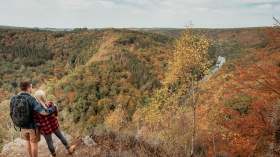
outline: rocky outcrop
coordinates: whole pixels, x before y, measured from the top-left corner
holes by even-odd
[[[15,146],[20,147],[25,146],[25,142],[24,140],[20,138],[16,138],[14,141],[4,145],[2,149],[1,153],[3,153],[9,150],[10,147]],[[52,135],[53,142],[55,147],[62,142],[54,135]],[[43,136],[41,136],[41,141],[39,142],[39,146],[47,147],[47,145],[45,140]],[[62,133],[67,140],[71,140],[72,138],[73,137],[68,134],[62,131]]]

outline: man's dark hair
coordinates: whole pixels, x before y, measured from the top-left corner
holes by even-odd
[[[28,88],[29,86],[30,88],[31,83],[28,81],[24,81],[20,82],[20,88],[22,91],[26,91]]]

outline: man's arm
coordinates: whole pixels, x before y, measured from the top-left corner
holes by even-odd
[[[42,115],[48,115],[52,113],[57,109],[56,106],[51,107],[49,108],[45,108],[37,102],[35,98],[33,97],[32,97],[28,99],[28,101],[32,107],[32,109]]]

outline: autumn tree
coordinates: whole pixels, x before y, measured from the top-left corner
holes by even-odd
[[[249,156],[253,156],[258,154],[262,155],[266,154],[269,147],[268,143],[273,142],[273,131],[274,133],[274,155],[279,157],[279,143],[280,132],[279,129],[279,111],[280,77],[280,69],[279,62],[280,64],[279,37],[279,27],[277,27],[268,31],[269,43],[266,48],[259,48],[250,54],[243,55],[243,58],[238,61],[232,62],[227,64],[227,67],[231,67],[234,71],[227,80],[220,103],[224,105],[221,110],[223,109],[223,116],[218,119],[221,128],[225,130],[227,136],[223,136],[225,134],[221,134],[226,144],[228,151],[232,155]],[[274,115],[274,125],[272,124]]]
[[[279,48],[280,44],[279,45],[280,33],[280,24],[279,20],[274,17],[273,16],[274,24],[277,27],[273,30],[268,30],[269,40],[270,44],[266,48],[262,50],[257,50],[259,51],[255,58],[257,61],[255,64],[251,65],[249,69],[240,69],[242,75],[241,77],[244,81],[241,83],[245,88],[250,89],[247,93],[255,96],[261,93],[258,100],[251,102],[254,106],[253,109],[257,110],[264,118],[262,119],[269,119],[272,111],[274,119],[274,128],[273,132],[274,138],[274,148],[273,152],[274,156],[280,156],[280,118],[279,109],[280,83],[279,85],[280,79],[280,52]],[[273,124],[265,124],[268,125],[273,126]]]
[[[274,126],[274,148],[273,152],[274,156],[280,156],[280,101],[278,98],[278,103],[276,105],[275,109]],[[280,25],[280,21],[274,17],[273,16],[274,24],[277,28],[278,31],[275,33],[274,34],[274,41],[272,45],[279,47],[279,41],[280,35],[279,31]],[[280,92],[280,88],[279,84],[280,80],[278,79],[278,83],[276,83],[278,86],[279,87],[275,89],[278,91],[275,91],[278,95],[279,98]],[[276,65],[278,64],[278,76],[280,72],[280,61],[279,54],[278,55],[278,63],[276,61]],[[279,52],[279,50],[277,51]],[[277,77],[279,78],[279,76]]]
[[[209,74],[209,68],[212,63],[209,57],[208,53],[208,49],[210,45],[209,41],[205,37],[204,35],[198,34],[193,34],[192,29],[187,27],[185,31],[182,33],[182,37],[176,41],[175,45],[174,58],[170,64],[166,76],[164,83],[163,81],[164,86],[171,88],[174,86],[178,86],[178,92],[182,99],[187,98],[185,102],[186,105],[190,105],[192,108],[192,124],[191,147],[190,156],[193,156],[194,152],[194,141],[196,129],[196,112],[197,104],[199,96],[199,92],[201,83],[203,77]]]

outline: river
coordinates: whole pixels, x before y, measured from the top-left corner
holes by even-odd
[[[222,66],[225,61],[226,63],[226,58],[221,56],[218,57],[218,63],[220,64],[217,64],[217,67],[211,70],[212,75],[213,74],[218,71],[218,69]]]

